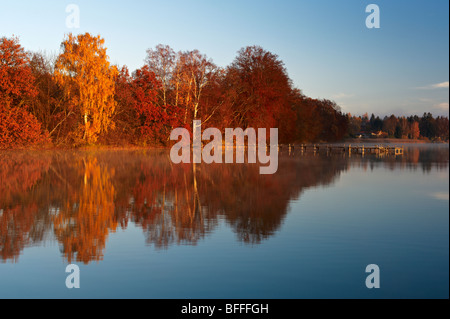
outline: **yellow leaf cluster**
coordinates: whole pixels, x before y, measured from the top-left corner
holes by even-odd
[[[104,40],[99,36],[93,36],[88,33],[75,36],[70,33],[61,45],[62,52],[57,59],[55,67],[55,79],[61,86],[65,88],[65,95],[71,106],[78,116],[79,125],[83,127],[83,138],[89,143],[95,143],[100,133],[113,127],[114,124],[111,119],[115,109],[114,93],[115,91],[115,82],[114,80],[118,73],[117,67],[110,65],[104,44]]]

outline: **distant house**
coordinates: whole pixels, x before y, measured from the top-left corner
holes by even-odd
[[[381,131],[371,133],[371,136],[374,138],[385,138],[389,135],[388,134],[380,130]]]

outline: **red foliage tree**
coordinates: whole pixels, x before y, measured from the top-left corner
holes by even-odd
[[[13,38],[9,39],[4,37],[0,39],[0,99],[7,107],[12,106],[21,106],[30,102],[30,99],[34,98],[37,94],[37,91],[33,84],[34,80],[29,63],[30,61],[28,55],[20,45],[18,38]]]
[[[25,146],[38,143],[48,140],[48,133],[42,133],[41,126],[37,119],[31,114],[27,110],[33,98],[37,96],[37,91],[34,85],[34,78],[30,66],[29,56],[20,45],[17,38],[8,39],[4,37],[0,39],[0,148],[5,148],[21,146]]]
[[[290,93],[292,89],[291,85],[291,81],[288,76],[282,61],[274,54],[265,50],[258,46],[252,46],[241,49],[236,58],[227,70],[227,75],[225,80],[226,94],[226,106],[223,111],[230,117],[232,126],[245,128],[249,127],[258,128],[279,128],[280,140],[286,140],[294,128],[296,115],[293,111],[289,99]]]
[[[39,143],[44,143],[48,141],[48,132],[42,133],[41,129],[41,125],[34,116],[25,110],[19,107],[10,108],[3,106],[0,101],[0,149],[14,147],[27,146]]]
[[[158,91],[161,87],[161,83],[156,79],[155,75],[147,65],[137,70],[133,75],[133,81],[131,86],[133,94],[134,108],[139,118],[140,129],[144,142],[148,142],[154,144],[165,145],[168,141],[172,128],[180,123],[180,109],[175,106],[164,105],[160,106],[157,103]]]

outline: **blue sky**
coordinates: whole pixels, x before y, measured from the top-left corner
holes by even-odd
[[[283,60],[295,85],[310,97],[334,99],[344,111],[359,115],[366,112],[382,115],[404,115],[430,113],[448,116],[449,110],[449,0],[417,1],[395,0],[344,0],[340,1],[332,0],[284,0],[170,1],[126,1],[30,0],[0,1],[0,36],[18,36],[22,45],[28,50],[57,53],[64,35],[70,32],[99,34],[104,37],[112,64],[127,65],[131,71],[143,65],[147,49],[160,43],[169,45],[176,50],[198,49],[212,59],[218,65],[224,67],[231,63],[240,48],[249,45],[259,45],[276,54]],[[380,7],[381,29],[367,29],[365,23],[368,14],[364,9],[372,2]],[[69,29],[66,25],[66,7],[71,3],[80,7],[80,29]]]

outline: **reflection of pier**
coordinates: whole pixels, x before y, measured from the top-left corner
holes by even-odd
[[[395,146],[379,146],[381,145],[371,146],[359,145],[355,146],[350,144],[348,145],[310,144],[289,144],[287,145],[279,145],[277,149],[281,152],[289,151],[289,155],[294,152],[306,153],[307,152],[312,152],[315,154],[321,152],[328,154],[335,153],[359,154],[363,155],[368,154],[375,154],[380,156],[387,155],[395,155],[395,156],[404,154],[404,148]]]

